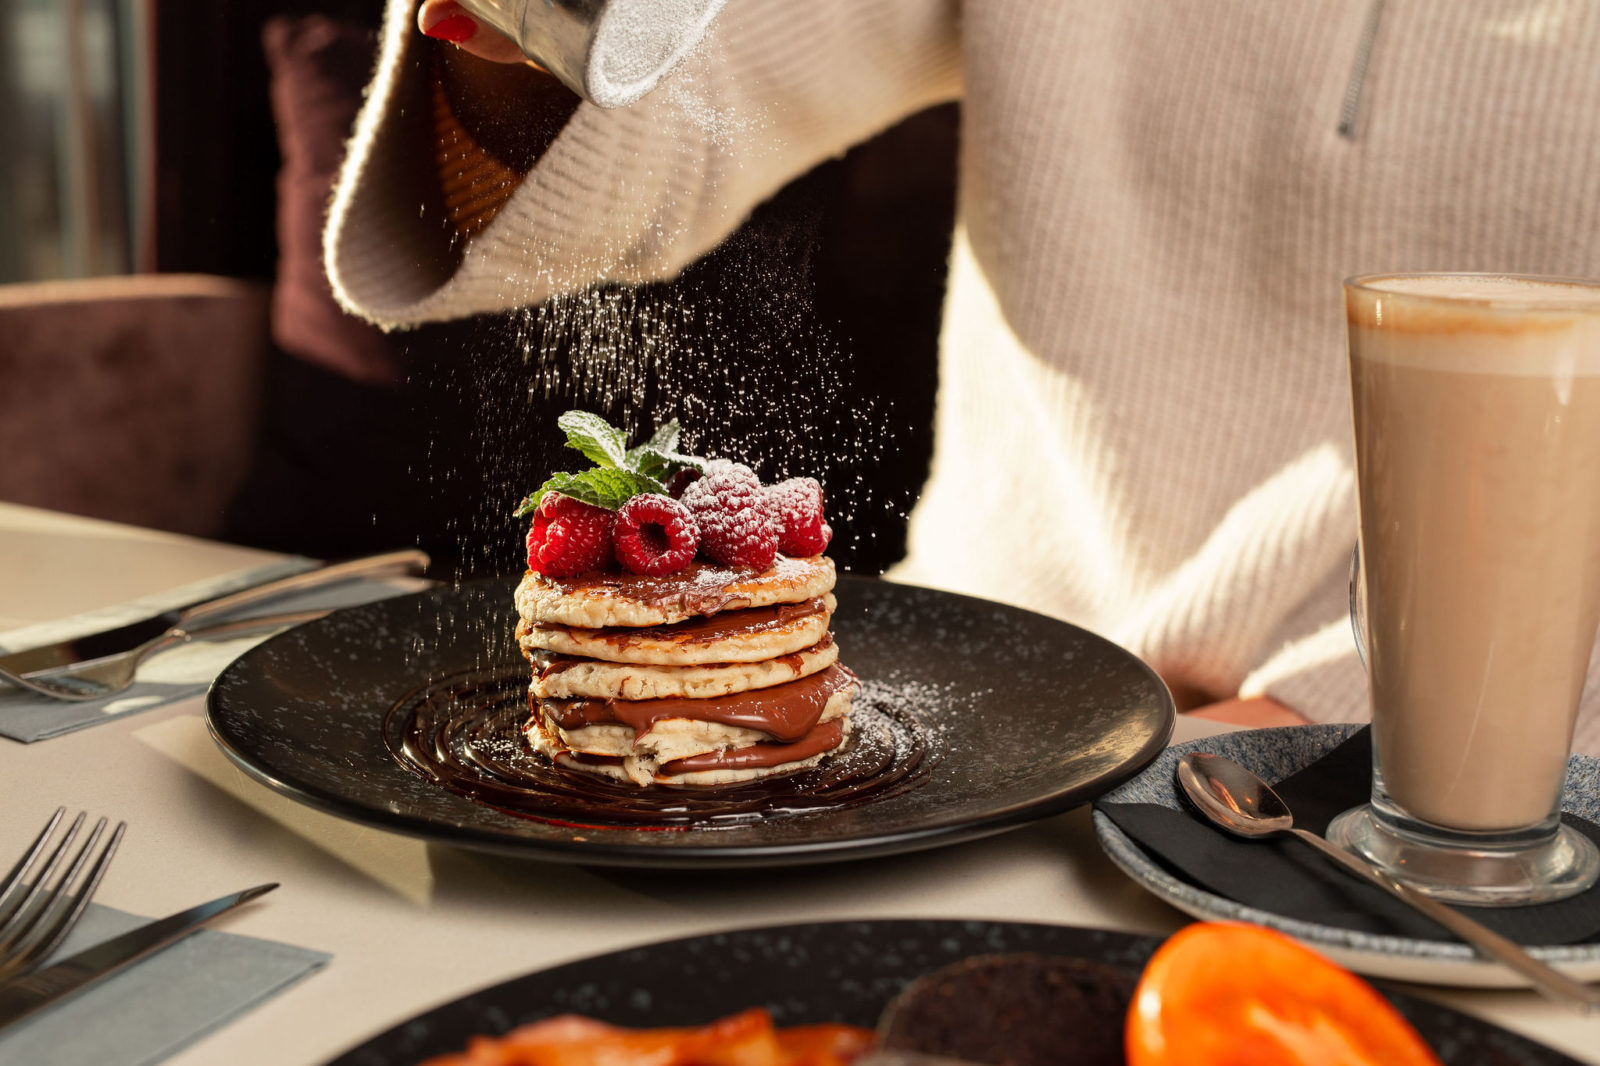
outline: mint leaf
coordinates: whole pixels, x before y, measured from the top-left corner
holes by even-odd
[[[666,489],[660,481],[637,472],[607,467],[597,467],[575,473],[558,472],[547,479],[541,487],[523,500],[515,512],[518,517],[532,514],[547,493],[558,492],[589,504],[615,511],[633,496],[648,493],[666,494]]]
[[[703,471],[705,460],[698,457],[677,452],[681,428],[677,420],[673,419],[658,428],[648,441],[629,450],[626,454],[623,465],[627,468],[663,481],[677,470],[688,467]]]
[[[642,447],[650,449],[663,454],[670,454],[677,450],[681,429],[680,424],[676,419],[672,419],[657,429],[653,435]]]
[[[567,436],[567,446],[577,450],[597,466],[577,473],[560,472],[552,475],[539,489],[522,500],[514,513],[520,517],[533,513],[547,493],[558,492],[592,505],[615,510],[633,496],[645,493],[665,494],[664,481],[678,470],[687,467],[704,471],[706,460],[676,452],[682,428],[675,419],[659,427],[646,443],[628,450],[624,433],[594,413],[574,410],[563,413],[556,421]]]
[[[626,439],[621,430],[612,426],[599,416],[589,412],[574,410],[563,413],[558,419],[558,425],[567,435],[567,446],[575,449],[601,468],[623,467],[626,459]]]
[[[706,461],[698,457],[655,448],[652,443],[638,446],[627,453],[625,466],[647,476],[663,481],[679,469],[690,467],[703,472]]]

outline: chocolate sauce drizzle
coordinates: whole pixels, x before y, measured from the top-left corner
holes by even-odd
[[[425,779],[465,797],[525,818],[604,828],[716,829],[784,815],[797,815],[857,806],[904,792],[922,783],[944,753],[943,744],[903,707],[873,705],[858,698],[851,714],[855,731],[845,747],[813,768],[732,786],[639,789],[557,766],[530,748],[522,730],[528,717],[526,669],[520,666],[452,674],[412,691],[387,712],[384,738],[395,759]]]

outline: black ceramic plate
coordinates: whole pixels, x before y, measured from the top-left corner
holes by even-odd
[[[297,800],[349,819],[457,845],[595,865],[706,867],[812,863],[919,849],[987,835],[1079,805],[1131,777],[1163,750],[1174,721],[1173,703],[1158,678],[1138,659],[1098,636],[1041,615],[981,600],[848,575],[839,580],[833,629],[844,661],[863,679],[863,703],[888,694],[926,729],[937,747],[919,784],[860,804],[687,831],[584,825],[513,814],[445,790],[399,763],[385,744],[385,721],[392,707],[439,679],[480,669],[525,679],[526,670],[511,636],[515,620],[510,581],[476,582],[343,610],[275,637],[246,653],[220,676],[207,698],[211,733],[228,756],[255,779]]]
[[[767,1006],[779,1026],[835,1022],[871,1027],[891,998],[912,979],[968,956],[998,952],[1033,952],[1101,960],[1137,973],[1160,941],[1111,931],[1019,923],[890,920],[797,925],[733,931],[628,949],[530,974],[471,994],[402,1023],[333,1060],[328,1066],[412,1066],[428,1056],[461,1051],[473,1034],[498,1035],[524,1023],[569,1011],[633,1027],[698,1024],[754,1006]],[[1391,993],[1389,998],[1451,1066],[1576,1066],[1575,1060],[1479,1020],[1421,1000]],[[1103,1019],[1106,1026],[1122,1026],[1122,1017]]]

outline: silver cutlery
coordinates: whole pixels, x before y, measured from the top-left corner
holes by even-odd
[[[54,670],[44,670],[25,675],[13,675],[0,668],[0,679],[49,698],[71,702],[105,699],[127,689],[133,684],[138,667],[146,659],[161,652],[190,642],[231,638],[251,631],[296,625],[328,615],[330,608],[263,616],[194,629],[175,627],[127,651]]]
[[[161,919],[147,923],[51,965],[0,984],[0,1029],[43,1007],[81,991],[185,936],[213,918],[278,887],[277,883],[268,883],[227,895]]]
[[[51,840],[66,811],[58,807],[44,828],[0,886],[0,980],[24,972],[55,949],[78,922],[114,856],[127,824],[119,822],[91,865],[89,861],[103,835],[108,821],[102,816],[70,862],[51,886],[50,879],[62,863],[86,818],[81,811],[52,848]]]
[[[1292,813],[1270,786],[1247,768],[1225,757],[1204,753],[1188,753],[1180,760],[1175,774],[1182,790],[1210,821],[1234,835],[1255,840],[1286,832],[1315,848],[1349,872],[1381,888],[1459,936],[1485,956],[1510,967],[1551,998],[1590,1010],[1600,1008],[1600,990],[1588,987],[1533,958],[1517,944],[1312,833],[1294,826]]]
[[[230,594],[199,601],[110,629],[38,647],[0,655],[0,680],[14,681],[19,677],[60,670],[133,650],[173,629],[195,630],[226,614],[287,593],[302,591],[349,579],[393,573],[419,573],[429,564],[429,556],[420,550],[408,549],[359,558],[256,585]]]

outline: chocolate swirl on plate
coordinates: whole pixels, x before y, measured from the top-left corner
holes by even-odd
[[[525,672],[512,668],[452,674],[410,692],[385,717],[385,740],[395,759],[422,777],[467,798],[523,817],[600,827],[638,828],[643,824],[688,831],[746,824],[753,820],[855,807],[920,785],[944,752],[937,739],[903,708],[859,702],[853,714],[854,732],[846,746],[819,765],[784,776],[723,787],[643,789],[564,769],[530,750],[522,731],[528,716]]]

